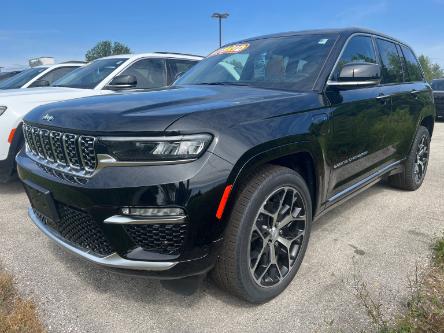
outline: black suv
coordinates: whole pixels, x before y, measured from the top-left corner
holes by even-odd
[[[88,260],[117,271],[163,278],[179,278],[212,272],[215,281],[225,289],[251,302],[265,302],[284,290],[298,271],[308,244],[312,222],[326,211],[365,188],[385,178],[396,187],[413,191],[421,186],[426,173],[435,116],[432,92],[411,49],[405,44],[385,35],[361,29],[343,29],[285,33],[248,39],[224,47],[214,52],[179,79],[173,87],[152,92],[85,98],[42,106],[32,111],[24,120],[24,130],[27,146],[17,157],[18,170],[32,204],[29,214],[38,228],[61,246]]]
[[[444,79],[436,79],[432,81],[431,86],[433,90],[434,99],[435,99],[436,108],[437,118],[444,118]]]

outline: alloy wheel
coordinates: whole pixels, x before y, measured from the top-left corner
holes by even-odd
[[[249,242],[248,257],[248,262],[250,266],[250,272],[256,284],[262,287],[273,287],[279,284],[288,276],[298,259],[304,242],[307,219],[306,214],[306,205],[300,193],[293,187],[289,186],[285,186],[274,191],[263,203],[257,215],[251,230]]]

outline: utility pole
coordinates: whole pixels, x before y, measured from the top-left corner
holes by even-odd
[[[217,18],[219,21],[219,47],[223,46],[222,45],[222,19],[224,19],[228,18],[229,14],[230,13],[213,13],[211,17],[213,18]]]

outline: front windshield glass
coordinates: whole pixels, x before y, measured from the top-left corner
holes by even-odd
[[[112,58],[108,59],[104,59],[96,60],[85,67],[81,67],[64,76],[58,80],[53,83],[52,86],[61,87],[77,88],[88,89],[93,89],[115,70],[125,62],[129,58]]]
[[[336,39],[336,35],[327,34],[323,35],[317,34],[315,35],[299,35],[287,37],[269,38],[250,41],[243,43],[233,44],[215,51],[204,60],[194,66],[181,78],[174,84],[179,85],[196,85],[200,84],[217,85],[245,85],[262,88],[279,89],[302,91],[312,90],[313,86],[322,67]]]
[[[431,85],[433,90],[438,91],[444,91],[444,80],[434,80]]]
[[[35,67],[23,71],[20,73],[8,79],[1,82],[0,83],[0,89],[15,89],[20,88],[41,73],[47,69],[49,67]]]

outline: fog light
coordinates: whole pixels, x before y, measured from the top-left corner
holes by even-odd
[[[185,214],[184,210],[180,208],[144,208],[124,207],[126,208],[122,208],[121,212],[123,215],[130,216],[138,216],[151,217],[174,216],[184,216]]]

